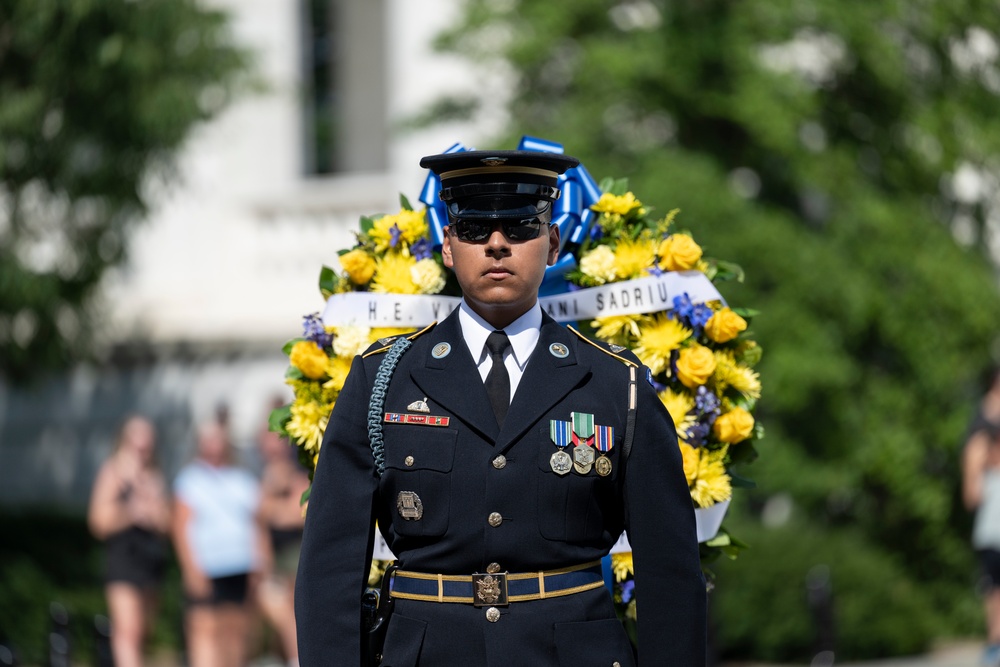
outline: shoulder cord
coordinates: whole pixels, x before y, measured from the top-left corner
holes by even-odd
[[[629,371],[628,408],[625,437],[622,453],[622,462],[625,463],[628,459],[633,442],[635,423],[636,419],[637,397],[637,380],[636,382],[637,368],[633,365],[629,365]]]
[[[393,344],[380,363],[372,389],[368,412],[368,433],[378,478],[383,474],[385,465],[384,458],[383,421],[383,411],[388,385],[397,364],[402,355],[412,344],[410,340],[405,337],[400,337]]]

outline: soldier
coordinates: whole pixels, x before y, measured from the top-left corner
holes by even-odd
[[[449,217],[442,248],[443,263],[454,271],[463,292],[463,304],[441,323],[375,346],[357,358],[329,420],[310,499],[296,591],[296,611],[302,667],[359,665],[363,642],[359,602],[369,571],[376,522],[399,563],[392,585],[394,607],[384,644],[382,667],[462,665],[529,666],[635,665],[633,652],[602,579],[600,561],[625,529],[633,548],[639,624],[639,658],[643,665],[705,665],[706,591],[699,560],[694,515],[672,421],[635,356],[561,326],[541,311],[537,296],[546,266],[555,263],[560,246],[558,228],[550,223],[558,175],[579,163],[569,156],[525,151],[473,151],[424,157],[420,164],[439,174]]]

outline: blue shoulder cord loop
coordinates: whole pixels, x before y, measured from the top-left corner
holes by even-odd
[[[383,409],[390,379],[398,362],[402,355],[412,344],[410,340],[405,337],[399,337],[392,345],[380,364],[373,386],[368,411],[368,431],[372,453],[378,478],[383,474],[385,465],[384,456],[383,423]]]

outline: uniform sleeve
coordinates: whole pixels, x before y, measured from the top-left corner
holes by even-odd
[[[649,384],[640,379],[634,441],[625,472],[626,529],[633,552],[638,628],[638,653],[640,665],[701,667],[705,665],[707,636],[706,585],[701,568],[693,504],[687,485],[673,421]]]
[[[302,667],[335,667],[360,665],[361,636],[360,627],[360,597],[367,581],[373,549],[377,482],[367,434],[367,412],[370,390],[361,357],[355,357],[351,370],[331,415],[320,452],[307,511],[300,560],[295,589],[295,612],[298,635],[299,661]]]

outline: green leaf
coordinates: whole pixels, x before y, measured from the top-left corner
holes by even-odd
[[[303,337],[297,337],[289,340],[282,346],[282,350],[285,355],[289,355],[293,347],[296,343],[307,339]]]
[[[740,476],[735,474],[731,471],[728,472],[730,478],[732,487],[737,488],[756,488],[756,483],[752,480]]]
[[[747,463],[753,462],[759,456],[757,451],[751,442],[746,441],[730,446],[728,451],[729,459],[732,464]]]
[[[325,300],[335,293],[341,279],[331,267],[323,265],[319,277],[319,289]]]
[[[715,537],[705,542],[706,545],[710,547],[723,547],[731,544],[730,536],[721,530]]]
[[[756,366],[761,360],[763,353],[763,348],[758,345],[745,348],[741,353],[738,360],[750,367]]]
[[[607,177],[602,179],[599,185],[599,187],[602,193],[610,192],[614,186],[615,181],[612,177]]]
[[[744,282],[745,275],[741,266],[735,263],[717,259],[712,261],[716,269],[715,278],[721,281],[730,281],[734,280],[740,283]]]
[[[404,194],[400,193],[399,197],[401,208],[405,210],[411,211],[415,210],[411,204],[408,199]]]
[[[294,366],[290,366],[286,369],[285,378],[287,379],[298,380],[305,379],[305,377],[301,370]]]
[[[285,425],[291,417],[291,404],[273,409],[268,418],[268,425],[269,431],[283,435],[287,435]]]
[[[752,318],[760,314],[761,311],[755,309],[742,307],[732,307],[731,310],[736,314],[746,319]]]
[[[304,505],[309,499],[311,495],[312,485],[310,485],[302,494],[300,498],[300,505]]]
[[[375,219],[371,217],[367,216],[361,216],[359,221],[359,225],[362,233],[366,235],[370,233],[373,228],[375,223]]]
[[[609,192],[617,196],[622,196],[628,192],[628,186],[629,182],[627,178],[621,178],[613,181],[613,184]]]

